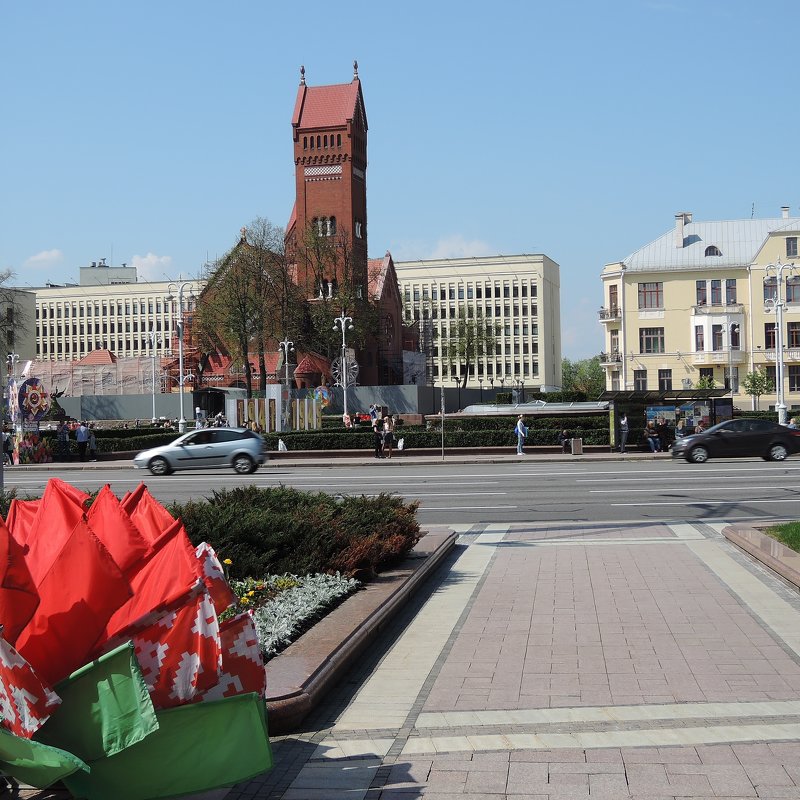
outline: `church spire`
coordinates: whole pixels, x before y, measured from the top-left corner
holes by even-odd
[[[301,65],[300,72],[301,77],[300,81],[300,85],[303,86],[305,85],[305,69],[304,65]]]
[[[354,72],[353,79],[353,80],[357,80],[358,78],[358,64],[357,60],[354,60],[353,65]]]

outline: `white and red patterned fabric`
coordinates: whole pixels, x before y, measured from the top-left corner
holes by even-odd
[[[61,699],[53,691],[43,684],[31,666],[16,650],[13,646],[0,636],[0,725],[16,736],[29,739],[47,720],[54,709],[61,703]]]
[[[201,564],[203,580],[211,596],[218,615],[220,615],[235,603],[236,598],[231,589],[225,576],[224,570],[213,549],[208,543],[203,542],[196,548],[195,553]]]

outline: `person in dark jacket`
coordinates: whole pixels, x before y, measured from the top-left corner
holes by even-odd
[[[563,453],[572,453],[571,441],[572,437],[570,432],[566,429],[561,431],[559,438],[559,444],[561,445]]]
[[[383,451],[383,432],[377,421],[372,426],[373,433],[374,451],[374,457],[377,459],[384,458]]]

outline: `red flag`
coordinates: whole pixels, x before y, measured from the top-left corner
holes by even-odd
[[[109,552],[122,571],[126,572],[135,567],[149,550],[149,544],[124,510],[107,483],[101,490],[87,513],[87,518],[93,532]]]
[[[11,502],[6,520],[6,524],[9,530],[18,542],[23,543],[27,541],[28,537],[28,533],[38,512],[40,500],[31,500],[25,501],[14,498]]]
[[[140,562],[139,568],[129,571],[127,575],[134,595],[112,615],[103,633],[96,642],[95,653],[105,652],[110,644],[119,642],[121,638],[130,638],[131,634],[148,627],[155,622],[167,611],[174,610],[186,601],[198,580],[202,578],[201,568],[183,527],[179,520],[173,520],[172,527],[156,541],[148,557]]]
[[[46,721],[54,709],[61,703],[61,699],[50,689],[42,683],[31,666],[17,651],[17,650],[0,635],[0,724],[16,736],[29,739]]]
[[[220,624],[220,637],[222,665],[218,683],[198,696],[199,700],[206,701],[220,699],[246,693],[255,693],[262,697],[266,695],[266,671],[251,612],[244,612]]]
[[[218,559],[214,550],[208,543],[202,542],[196,549],[195,553],[201,565],[204,582],[212,598],[217,614],[220,615],[236,602],[236,598],[229,585],[222,566]]]
[[[122,509],[127,513],[142,535],[151,546],[172,527],[175,521],[166,509],[152,497],[144,484],[140,484],[134,492],[126,494],[121,502]]]
[[[0,621],[4,627],[4,634],[8,642],[15,643],[20,633],[31,618],[39,603],[38,593],[24,559],[24,548],[15,541],[4,523],[0,519]]]
[[[221,663],[219,625],[213,602],[202,581],[198,581],[192,595],[182,607],[164,615],[154,624],[133,636],[133,641],[144,679],[148,686],[154,706],[159,709],[171,708],[192,701],[198,693],[205,691],[218,682]]]
[[[93,646],[114,612],[127,601],[131,593],[130,585],[107,551],[90,530],[85,520],[80,520],[65,539],[58,527],[64,521],[55,519],[53,527],[41,523],[33,539],[26,561],[37,587],[40,603],[33,616],[16,641],[15,646],[43,679],[53,685],[87,662]],[[49,537],[62,542],[58,553],[45,548],[45,565],[31,560],[35,551],[32,544]]]

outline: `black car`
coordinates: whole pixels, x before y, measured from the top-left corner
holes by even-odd
[[[792,429],[767,420],[751,418],[739,418],[720,423],[702,432],[676,439],[672,447],[672,457],[681,457],[693,463],[703,463],[711,457],[761,457],[766,460],[783,461],[789,455],[800,451],[800,429]]]

